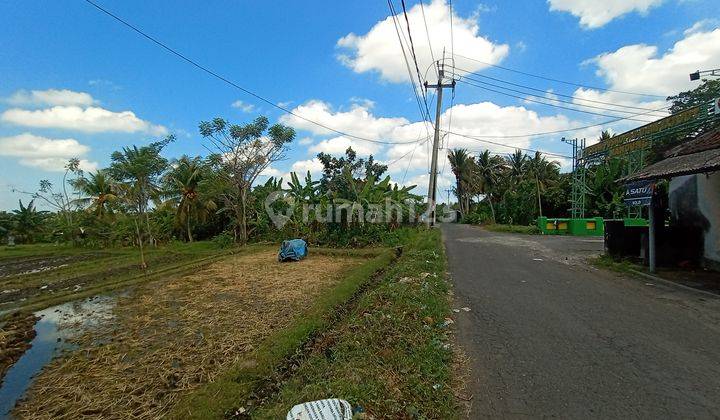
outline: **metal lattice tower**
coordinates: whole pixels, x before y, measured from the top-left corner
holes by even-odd
[[[576,138],[568,140],[564,138],[561,140],[573,146],[573,150],[572,161],[573,173],[571,195],[571,203],[570,212],[573,219],[585,218],[585,196],[587,191],[586,180],[586,171],[587,173],[586,163],[582,155],[586,142],[585,138],[580,140]]]

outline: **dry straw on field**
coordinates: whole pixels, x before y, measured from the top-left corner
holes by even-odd
[[[274,330],[288,325],[294,317],[299,316],[326,287],[336,284],[344,271],[363,262],[357,258],[317,255],[298,263],[277,263],[273,252],[231,257],[193,275],[153,282],[119,298],[113,320],[77,338],[77,349],[51,363],[39,376],[30,390],[26,401],[21,402],[13,413],[19,417],[46,418],[76,418],[83,416],[110,418],[156,418],[163,415],[183,394],[211,380],[224,369],[241,360]]]

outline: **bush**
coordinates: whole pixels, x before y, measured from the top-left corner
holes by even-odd
[[[233,233],[228,232],[223,232],[212,238],[212,242],[221,249],[225,249],[231,247],[235,242]]]

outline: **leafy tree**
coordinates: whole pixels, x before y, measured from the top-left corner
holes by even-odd
[[[12,232],[21,240],[26,243],[33,243],[41,230],[48,213],[45,211],[38,211],[32,199],[27,206],[23,205],[22,200],[19,200],[19,209],[13,211],[12,228]]]
[[[387,170],[387,166],[375,162],[374,158],[371,154],[367,159],[358,159],[355,151],[350,147],[345,151],[345,155],[338,158],[325,153],[319,153],[317,156],[323,167],[322,177],[320,181],[320,191],[323,193],[328,193],[335,196],[344,197],[350,193],[350,187],[348,179],[345,175],[347,171],[353,179],[361,179],[365,180],[370,178],[379,179]]]
[[[280,124],[270,126],[267,118],[262,115],[249,124],[241,125],[232,124],[221,118],[216,118],[211,121],[204,121],[199,124],[200,133],[209,143],[216,154],[215,161],[224,169],[217,174],[223,177],[223,182],[230,187],[224,190],[222,198],[228,208],[232,210],[237,221],[237,227],[235,231],[235,240],[244,243],[248,241],[247,225],[248,197],[251,188],[258,176],[273,163],[284,158],[288,145],[295,137],[295,130]]]
[[[74,239],[76,231],[76,227],[73,222],[73,214],[77,207],[75,200],[71,199],[68,190],[68,184],[72,184],[75,180],[68,178],[72,175],[83,176],[83,172],[79,167],[80,161],[76,158],[71,158],[65,166],[62,181],[59,189],[55,189],[53,183],[46,179],[41,180],[37,191],[33,192],[18,190],[12,190],[30,196],[32,200],[37,200],[41,201],[60,216],[60,229],[65,238],[70,239]]]
[[[608,218],[617,218],[623,212],[625,208],[623,200],[624,193],[624,189],[622,185],[615,181],[624,175],[624,162],[620,159],[612,159],[600,164],[592,167],[589,175],[586,181],[590,190],[588,195],[587,212],[590,216],[598,216]]]
[[[716,98],[720,97],[720,80],[713,80],[703,79],[701,84],[694,89],[682,92],[676,95],[667,97],[667,100],[674,102],[670,108],[670,113],[675,114],[698,105],[704,104]]]

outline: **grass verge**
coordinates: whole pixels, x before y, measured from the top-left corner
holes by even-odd
[[[540,230],[535,226],[514,225],[500,224],[489,224],[482,226],[487,230],[495,232],[518,233],[523,234],[536,235],[540,234]]]
[[[179,401],[170,414],[169,418],[221,418],[238,406],[238,402],[248,398],[261,387],[265,385],[266,379],[274,376],[280,366],[299,352],[308,341],[333,325],[334,319],[333,315],[364,288],[375,274],[389,265],[395,258],[395,252],[391,250],[373,251],[376,256],[357,268],[350,271],[347,275],[337,286],[321,295],[310,307],[306,313],[287,328],[275,332],[259,346],[249,357],[245,358],[220,375],[213,381],[194,391]],[[310,250],[323,253],[348,252],[328,250]]]
[[[598,268],[606,269],[621,273],[632,274],[633,270],[644,271],[644,268],[627,260],[618,260],[608,255],[602,255],[600,256],[589,259],[590,264]]]
[[[378,286],[361,296],[357,304],[347,317],[335,327],[318,338],[309,353],[287,378],[282,378],[273,393],[257,401],[236,400],[238,413],[255,418],[283,418],[293,405],[307,401],[333,397],[346,399],[355,407],[359,407],[372,418],[457,418],[459,406],[453,392],[452,362],[453,356],[450,344],[450,315],[449,286],[445,277],[446,263],[439,231],[420,232],[405,249],[404,253],[384,274]]]

